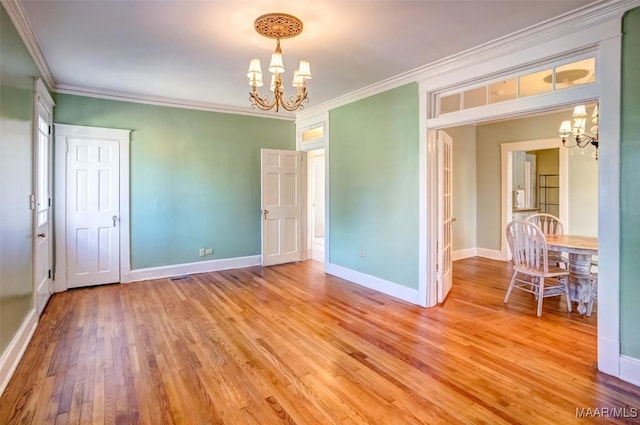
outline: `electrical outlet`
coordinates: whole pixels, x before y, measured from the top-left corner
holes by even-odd
[[[366,257],[366,251],[363,249],[361,249],[359,253],[359,256],[362,257]]]
[[[214,253],[214,249],[212,248],[208,248],[206,249],[205,250],[205,255],[212,255]]]
[[[200,248],[199,251],[199,255],[200,257],[204,257],[205,255],[205,250],[204,248]]]

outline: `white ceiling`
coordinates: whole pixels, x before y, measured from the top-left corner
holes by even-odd
[[[557,16],[592,2],[592,0],[413,1],[393,0],[385,1],[265,0],[189,1],[185,0],[75,1],[50,0],[46,1],[19,0],[57,86],[132,94],[143,98],[151,96],[238,107],[249,107],[246,73],[250,57],[260,57],[264,72],[276,42],[258,35],[253,28],[255,18],[268,12],[285,12],[299,17],[305,23],[301,36],[282,41],[287,92],[294,92],[289,83],[292,71],[301,58],[311,61],[313,77],[309,84],[310,107]]]

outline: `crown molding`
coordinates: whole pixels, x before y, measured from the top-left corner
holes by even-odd
[[[17,30],[21,38],[25,44],[48,87],[52,88],[55,84],[53,76],[47,64],[31,26],[26,16],[19,3],[15,0],[0,0],[10,18]]]
[[[295,121],[295,115],[289,112],[279,113],[271,111],[260,111],[247,107],[242,107],[204,102],[158,96],[137,94],[133,93],[110,90],[96,89],[60,84],[54,86],[53,91],[57,93],[112,100],[169,107],[232,114],[291,121]]]
[[[336,108],[401,86],[411,82],[415,82],[441,74],[496,58],[550,41],[616,18],[621,19],[625,12],[640,5],[640,0],[620,0],[613,2],[609,0],[600,0],[566,13],[458,53],[416,68],[319,104],[296,114],[296,120],[302,120],[309,116]]]

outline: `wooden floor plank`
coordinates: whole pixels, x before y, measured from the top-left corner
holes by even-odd
[[[0,400],[0,424],[158,424],[481,424],[557,424],[590,423],[576,417],[576,408],[625,408],[629,414],[640,410],[640,388],[596,371],[597,306],[591,318],[568,312],[561,296],[544,300],[543,316],[537,319],[535,298],[526,293],[514,293],[506,306],[502,301],[512,272],[509,263],[473,258],[454,262],[454,287],[443,305],[427,310],[323,273],[323,265],[312,262],[204,273],[177,280],[167,279],[73,290],[53,295],[16,372]],[[640,423],[639,417],[599,418],[602,423]]]

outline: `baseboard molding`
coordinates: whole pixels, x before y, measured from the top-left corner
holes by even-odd
[[[332,263],[325,263],[325,272],[365,287],[408,302],[414,304],[419,304],[418,299],[418,290],[414,289],[389,281]]]
[[[476,256],[500,261],[504,261],[503,257],[502,259],[502,254],[500,250],[496,250],[481,248],[476,248]]]
[[[192,274],[203,273],[224,270],[257,266],[261,264],[261,255],[254,256],[239,257],[198,262],[150,268],[131,270],[126,277],[121,280],[124,282],[133,282],[171,277]]]
[[[620,379],[631,383],[637,386],[640,386],[640,360],[628,356],[620,355]]]
[[[597,365],[599,371],[616,377],[620,377],[620,365],[621,361],[620,352],[620,341],[607,338],[600,335],[599,334],[597,344],[598,344],[597,348],[598,360]]]
[[[35,309],[30,310],[16,334],[5,351],[0,358],[0,396],[3,393],[18,365],[36,329],[38,321]]]
[[[452,252],[452,261],[455,261],[463,259],[477,256],[477,247],[472,247],[474,248],[470,248],[458,250]]]

